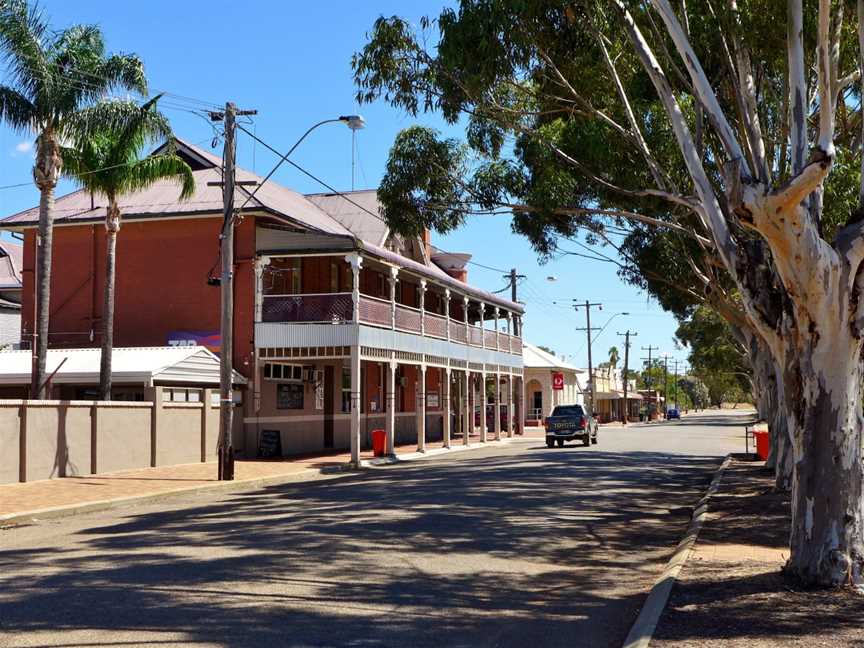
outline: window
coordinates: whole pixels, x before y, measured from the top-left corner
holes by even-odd
[[[266,380],[281,381],[287,381],[300,382],[303,378],[303,367],[299,365],[280,363],[265,363],[264,368],[264,377]]]
[[[281,383],[276,386],[277,392],[277,409],[297,409],[302,410],[304,406],[304,385],[301,383]]]
[[[340,292],[340,268],[338,263],[332,260],[329,265],[330,293],[336,293]]]
[[[346,367],[343,367],[342,372],[342,382],[341,391],[342,401],[341,412],[346,413],[351,411],[351,375],[350,368]]]
[[[282,295],[300,294],[302,291],[302,259],[298,258],[273,258],[266,270],[269,280],[265,285],[265,294]]]

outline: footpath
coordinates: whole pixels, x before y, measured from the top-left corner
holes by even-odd
[[[235,464],[235,481],[221,482],[216,479],[216,462],[186,464],[93,475],[85,475],[22,483],[0,485],[0,526],[27,523],[32,520],[59,517],[131,504],[149,502],[178,495],[198,492],[251,490],[273,483],[327,478],[347,471],[351,453],[336,452],[328,454],[269,460],[238,460]],[[454,439],[448,451],[441,442],[427,442],[426,453],[416,452],[416,445],[397,446],[397,458],[373,458],[370,452],[362,453],[363,466],[371,467],[435,457],[447,453],[478,449],[524,437],[518,436],[480,444],[479,436],[471,436],[470,446],[464,446],[461,439]]]
[[[832,647],[864,646],[864,597],[849,591],[803,591],[783,576],[781,570],[788,556],[789,494],[774,492],[772,476],[761,462],[733,461],[724,474],[719,489],[709,502],[709,515],[690,556],[679,577],[650,645],[655,648],[771,648],[783,646]]]

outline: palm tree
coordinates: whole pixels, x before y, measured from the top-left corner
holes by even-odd
[[[619,351],[616,346],[612,346],[608,351],[609,357],[609,365],[612,367],[613,371],[617,368],[617,364],[619,360]]]
[[[27,0],[0,0],[0,53],[8,71],[9,85],[0,85],[0,119],[17,131],[36,135],[36,153],[32,176],[40,194],[37,257],[37,320],[34,324],[36,359],[31,387],[33,398],[44,398],[49,325],[54,192],[62,169],[61,142],[70,135],[70,121],[80,110],[116,88],[146,93],[147,87],[142,61],[135,55],[106,55],[103,37],[97,25],[77,25],[58,32],[51,31],[46,18],[37,6],[28,6]]]
[[[91,122],[98,115],[111,115],[101,130],[79,129],[84,134],[73,141],[74,146],[61,148],[65,174],[77,182],[91,193],[104,195],[107,200],[106,221],[106,267],[102,321],[100,380],[100,398],[106,401],[111,399],[111,373],[115,292],[116,243],[121,224],[120,196],[142,190],[160,181],[174,179],[179,183],[180,199],[186,199],[194,193],[195,185],[192,170],[184,160],[174,153],[173,138],[168,119],[156,109],[159,96],[141,106],[131,101],[106,101],[81,111],[74,121]],[[170,144],[164,153],[141,158],[141,153],[147,144],[166,138]]]

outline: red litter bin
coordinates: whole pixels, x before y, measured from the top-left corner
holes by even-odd
[[[386,431],[381,429],[376,429],[371,432],[372,447],[374,456],[380,457],[385,455],[386,445]]]
[[[769,450],[769,434],[767,430],[763,429],[753,430],[753,435],[755,439],[757,455],[764,461],[767,461]]]

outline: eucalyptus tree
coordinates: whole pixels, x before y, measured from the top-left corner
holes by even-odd
[[[726,272],[744,319],[779,366],[794,462],[789,571],[808,585],[864,585],[864,508],[862,502],[861,328],[864,324],[862,261],[864,257],[864,184],[856,167],[853,199],[842,185],[851,174],[831,171],[858,166],[862,131],[858,33],[864,43],[861,1],[857,18],[846,17],[846,5],[820,0],[804,9],[802,0],[758,0],[741,6],[697,0],[674,10],[667,0],[632,3],[616,0],[594,2],[467,0],[422,23],[419,35],[401,18],[379,19],[353,65],[361,102],[382,98],[412,113],[437,109],[451,124],[466,119],[465,142],[444,138],[427,128],[412,127],[397,136],[379,192],[385,217],[396,230],[416,232],[426,225],[443,232],[461,225],[470,212],[512,213],[514,230],[527,236],[541,253],[583,230],[595,237],[631,222],[660,227],[692,240],[708,263]]]
[[[117,88],[145,93],[147,87],[142,61],[135,55],[107,55],[101,30],[95,25],[76,25],[60,31],[52,31],[46,17],[36,5],[29,6],[26,0],[0,0],[0,54],[6,67],[6,83],[0,85],[0,119],[15,130],[36,137],[33,179],[40,193],[36,277],[36,304],[37,322],[33,323],[36,360],[31,388],[34,398],[44,398],[48,346],[53,222],[56,185],[62,171],[61,143],[72,134],[70,123],[80,110]],[[94,125],[79,123],[79,127],[89,128]]]
[[[107,202],[105,223],[106,233],[106,256],[101,335],[100,399],[111,400],[113,334],[116,275],[116,246],[122,218],[120,200],[124,195],[145,189],[158,182],[173,181],[177,183],[180,199],[187,199],[193,195],[195,188],[194,176],[189,165],[173,151],[173,135],[168,119],[157,110],[157,97],[142,105],[126,100],[107,100],[81,111],[73,120],[87,125],[100,117],[102,126],[97,130],[81,128],[82,135],[73,140],[73,145],[61,148],[64,173],[91,193],[105,196]],[[164,152],[142,157],[145,147],[163,139],[168,144]]]

